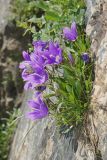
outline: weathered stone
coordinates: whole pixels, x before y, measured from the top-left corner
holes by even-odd
[[[33,122],[23,117],[24,118],[20,119],[20,123],[18,126],[17,131],[21,131],[20,132],[16,132],[14,139],[10,156],[10,160],[54,160],[65,160],[65,159],[69,160],[73,159],[74,155],[73,146],[76,146],[76,143],[74,134],[72,132],[72,136],[68,137],[67,138],[59,134],[55,125],[55,122],[50,118],[46,118],[40,121],[37,121]],[[25,98],[22,105],[22,111],[25,116],[25,113],[28,112],[29,108],[27,105],[27,99],[31,98],[32,96],[31,92],[27,93],[26,92]],[[14,149],[14,153],[13,151]]]
[[[10,1],[12,0],[7,0],[3,1],[5,0],[0,0],[0,33],[4,33],[5,26],[7,25],[8,21],[7,20],[9,16],[9,15],[10,11],[9,13]]]
[[[2,48],[3,42],[3,36],[0,32],[0,48]]]
[[[93,92],[91,104],[93,112],[93,115],[90,115],[89,118],[91,122],[91,132],[90,134],[92,141],[94,136],[95,143],[97,144],[97,150],[99,150],[103,160],[106,160],[107,158],[107,109],[106,111],[107,103],[107,76],[106,72],[107,64],[107,53],[106,55],[107,49],[107,19],[106,14],[107,16],[107,11],[106,7],[107,5],[107,1],[100,1],[100,6],[98,3],[96,8],[99,8],[100,15],[98,15],[95,19],[96,24],[93,26],[90,25],[92,24],[89,24],[92,31],[96,30],[96,35],[93,36],[92,41],[93,39],[91,46],[92,51],[96,54],[96,59],[95,76],[94,89],[93,87],[94,92]],[[95,40],[96,42],[96,46],[98,47],[95,47]],[[92,131],[92,127],[93,125],[93,129]],[[101,26],[100,28],[98,27]],[[98,28],[100,29],[95,29]]]

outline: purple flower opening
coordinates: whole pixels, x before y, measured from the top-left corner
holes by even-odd
[[[41,70],[41,72],[39,73],[34,73],[30,75],[29,75],[27,80],[31,83],[33,88],[35,88],[35,87],[44,83],[48,80],[48,75],[46,71],[45,70]]]
[[[82,56],[82,60],[86,63],[88,63],[90,59],[88,54],[87,53],[83,53]]]
[[[44,91],[46,88],[46,86],[39,86],[38,85],[37,90]]]
[[[27,118],[28,118],[32,120],[41,119],[47,116],[48,116],[49,113],[47,105],[45,104],[41,98],[42,97],[37,97],[39,98],[35,101],[36,100],[29,100],[28,103],[29,107],[30,106],[33,111],[32,111],[28,113],[27,114]]]
[[[62,61],[62,50],[59,46],[58,43],[49,42],[49,49],[45,51],[44,52],[44,56],[46,60],[45,65],[58,64],[60,64]]]
[[[30,61],[30,57],[28,53],[24,51],[23,50],[22,56],[23,54],[23,58],[27,61]]]
[[[71,26],[71,28],[67,27],[66,26],[63,30],[63,33],[64,37],[70,41],[75,41],[76,40],[78,35],[77,30],[76,23],[74,21]]]

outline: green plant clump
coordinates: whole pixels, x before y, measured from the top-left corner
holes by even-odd
[[[52,91],[52,94],[44,94],[44,96],[49,105],[50,113],[56,118],[57,122],[60,126],[66,126],[68,127],[75,126],[82,123],[84,121],[86,113],[88,109],[92,87],[92,74],[93,64],[92,59],[89,48],[90,44],[89,40],[85,33],[85,5],[84,0],[49,0],[51,1],[35,0],[30,1],[28,0],[15,0],[15,12],[20,14],[17,14],[17,24],[21,27],[26,28],[25,33],[29,32],[33,34],[32,35],[33,41],[37,40],[50,41],[58,42],[63,50],[63,62],[59,65],[53,66],[51,71],[47,68],[49,75],[49,81],[46,86]],[[75,42],[71,42],[64,39],[62,33],[63,28],[67,26],[71,27],[70,26],[73,21],[75,21],[77,25],[78,34],[78,38]],[[83,53],[87,53],[90,57],[89,63],[85,63],[81,58]],[[73,58],[72,64],[68,56],[68,55],[71,54]],[[51,99],[54,95],[57,99],[54,103]],[[32,47],[28,49],[30,53],[32,50]],[[56,90],[55,84],[58,88]]]

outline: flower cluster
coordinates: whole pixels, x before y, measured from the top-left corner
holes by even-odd
[[[22,73],[22,77],[25,82],[24,89],[26,90],[30,88],[33,89],[37,87],[42,91],[46,88],[44,84],[48,79],[48,74],[46,70],[46,68],[48,65],[52,65],[59,64],[62,62],[62,50],[57,42],[55,43],[51,41],[49,42],[44,42],[40,40],[38,41],[33,42],[34,50],[30,55],[29,53],[24,51],[23,54],[24,61],[20,63],[19,68],[23,70]],[[36,100],[31,100],[29,103],[29,104],[33,110],[32,112],[28,114],[28,117],[32,119],[37,119],[45,117],[48,113],[48,109],[46,105],[40,95],[38,97],[36,93]]]
[[[24,51],[23,54],[24,61],[20,63],[20,64],[19,68],[22,69],[22,77],[25,82],[24,89],[26,90],[30,89],[34,89],[39,88],[40,92],[36,91],[35,95],[33,100],[28,101],[28,103],[32,110],[31,112],[27,114],[27,117],[33,120],[38,119],[40,119],[48,115],[49,111],[47,106],[43,100],[42,93],[46,88],[46,84],[45,86],[46,81],[48,81],[49,77],[47,70],[46,71],[47,66],[52,65],[57,65],[61,63],[63,61],[62,50],[58,43],[56,42],[51,42],[53,41],[46,42],[39,40],[33,42],[34,49],[32,53],[28,54],[30,53]],[[71,28],[65,27],[63,30],[63,34],[64,38],[70,41],[74,41],[76,40],[78,36],[77,31],[76,24],[74,21],[71,26]],[[82,55],[82,57],[83,61],[87,62],[89,61],[89,57],[87,53],[86,53]],[[71,63],[75,62],[71,54],[69,52],[68,57]]]

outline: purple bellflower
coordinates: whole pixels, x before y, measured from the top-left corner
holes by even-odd
[[[26,64],[29,64],[31,61],[30,56],[27,52],[23,51],[22,53],[24,60],[24,61],[20,63],[19,68],[21,69],[25,69],[26,68]]]
[[[32,65],[32,71],[33,73],[27,75],[25,81],[26,81],[30,83],[28,86],[30,85],[32,89],[38,86],[38,85],[42,85],[44,83],[48,80],[48,74],[47,73],[44,69],[44,68],[39,65],[35,64],[36,65]],[[26,72],[25,69],[22,73],[25,71],[26,73],[29,71],[27,70]],[[23,80],[25,77],[26,76],[23,76]],[[25,88],[26,90],[26,86],[25,84]]]
[[[46,49],[48,42],[43,42],[45,41],[37,40],[39,41],[35,41],[33,42],[34,50],[36,53],[37,54],[39,54],[40,56],[41,52],[42,54],[45,49]]]
[[[32,120],[41,119],[47,116],[48,114],[48,108],[44,102],[43,101],[41,97],[39,95],[36,100],[29,100],[28,103],[31,108],[33,111],[32,111],[28,113],[27,112],[27,117]]]
[[[35,72],[34,73],[29,75],[28,77],[28,81],[31,82],[31,83],[33,87],[34,88],[39,85],[40,85],[44,83],[48,80],[48,76],[47,72],[44,70],[45,69],[40,66],[37,67],[36,65]]]
[[[31,61],[32,61],[36,64],[41,65],[39,66],[45,67],[45,62],[46,60],[43,55],[43,51],[41,54],[39,51],[38,55],[36,51],[35,50],[32,54],[31,52],[30,58],[31,56]]]
[[[66,27],[63,29],[63,33],[64,37],[70,41],[75,41],[76,40],[78,35],[77,32],[76,23],[74,21],[71,26],[71,28],[67,27]]]
[[[60,64],[62,61],[62,50],[59,46],[58,43],[49,42],[49,46],[48,50],[45,50],[44,53],[44,57],[46,60],[45,64],[47,65],[56,64]]]
[[[88,63],[90,59],[88,54],[87,53],[83,53],[82,56],[82,60],[86,63]]]
[[[22,73],[22,77],[24,81],[26,81],[24,88],[26,90],[30,88],[32,88],[32,89],[36,87],[38,85],[40,85],[44,83],[48,80],[48,75],[43,66],[42,65],[42,60],[41,60],[35,56],[34,57],[34,53],[33,52],[30,56],[27,52],[23,52],[24,61],[21,64],[20,62],[19,68],[23,69]]]
[[[31,69],[32,71],[31,66],[31,61],[30,56],[27,52],[23,51],[22,56],[23,54],[24,61],[20,63],[19,68],[23,70],[22,73],[22,77],[24,81],[27,81],[27,82],[25,83],[24,88],[26,91],[28,88],[32,88],[32,85],[29,81],[28,83],[27,79],[29,75]]]

